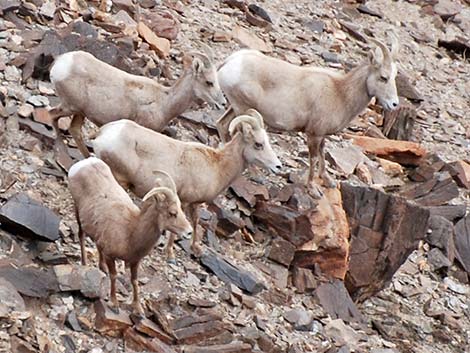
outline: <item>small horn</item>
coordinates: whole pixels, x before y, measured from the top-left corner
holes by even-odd
[[[211,47],[206,44],[201,42],[200,44],[202,48],[202,49],[206,55],[210,62],[214,62],[214,53]]]
[[[241,115],[232,120],[229,126],[229,133],[232,137],[238,125],[242,123],[247,123],[253,127],[256,130],[260,129],[261,127],[259,122],[258,119],[248,115]]]
[[[146,201],[153,196],[159,193],[161,193],[165,194],[166,197],[170,198],[174,198],[175,196],[174,192],[170,189],[166,187],[153,187],[143,198],[144,203]]]
[[[250,108],[244,113],[247,115],[249,115],[255,118],[259,121],[261,128],[264,128],[264,121],[262,115],[256,110],[252,108]]]
[[[388,31],[388,32],[392,42],[391,47],[391,56],[394,60],[395,59],[398,57],[399,47],[399,41],[397,35],[394,30],[393,30]]]
[[[155,184],[159,187],[167,187],[171,190],[176,194],[177,192],[177,188],[175,183],[172,177],[166,172],[162,170],[156,170],[152,172],[156,177]]]
[[[370,37],[369,36],[368,40],[378,46],[381,50],[383,54],[384,58],[385,61],[389,61],[391,59],[390,54],[390,52],[386,45],[381,42],[380,41]]]
[[[194,57],[198,57],[202,60],[205,67],[208,68],[210,67],[211,63],[211,62],[207,55],[200,52],[193,51],[195,52],[188,52],[190,53],[186,54]]]

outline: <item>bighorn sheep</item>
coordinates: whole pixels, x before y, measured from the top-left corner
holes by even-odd
[[[109,271],[111,282],[111,291],[110,298],[114,309],[118,308],[115,283],[116,279],[116,272],[115,259],[122,259],[130,269],[133,292],[133,309],[140,314],[144,314],[140,304],[137,278],[139,264],[142,258],[150,252],[164,229],[181,234],[187,234],[192,232],[191,226],[183,213],[173,180],[164,172],[156,172],[149,184],[149,189],[143,198],[142,206],[140,210],[133,202],[124,189],[117,183],[109,167],[101,160],[95,157],[90,157],[73,165],[68,173],[70,190],[75,203],[76,217],[78,222],[82,261],[85,266],[87,262],[84,244],[86,234],[94,240],[98,248],[100,269],[107,273],[106,266]]]
[[[398,51],[398,40],[394,34],[391,52],[382,42],[371,39],[377,46],[376,50],[369,52],[369,61],[344,74],[329,69],[310,67],[300,67],[275,58],[266,56],[256,50],[242,50],[233,54],[227,58],[218,71],[219,83],[231,106],[217,122],[217,127],[223,141],[227,140],[227,128],[232,118],[249,108],[254,108],[262,114],[267,125],[275,130],[292,131],[301,131],[306,133],[310,159],[308,182],[314,195],[318,197],[322,194],[314,183],[314,162],[319,156],[319,174],[326,186],[334,187],[335,183],[325,170],[324,147],[324,137],[344,129],[353,118],[366,108],[371,98],[375,96],[385,109],[395,109],[399,103],[395,81],[397,70],[394,60]]]
[[[148,192],[152,186],[153,171],[157,169],[165,171],[174,179],[181,202],[188,207],[194,231],[191,249],[197,257],[201,252],[200,239],[197,230],[199,204],[212,201],[217,195],[228,187],[243,171],[250,164],[255,164],[276,172],[281,169],[281,163],[272,149],[260,114],[250,109],[246,114],[235,118],[228,128],[233,139],[222,148],[216,149],[198,143],[178,141],[143,127],[129,120],[122,120],[104,125],[94,141],[94,150],[97,156],[105,161],[110,167],[119,183],[125,187],[129,187],[138,197]],[[173,249],[174,234],[172,234],[167,247],[167,256],[170,261],[174,258]]]
[[[172,87],[164,87],[152,79],[127,73],[99,60],[89,53],[81,51],[76,51],[63,54],[56,59],[50,71],[50,78],[61,101],[58,106],[50,110],[51,119],[57,135],[57,142],[59,147],[64,147],[62,136],[57,123],[61,117],[73,115],[73,119],[69,130],[83,155],[88,158],[89,152],[82,138],[81,129],[85,117],[99,126],[120,119],[129,119],[156,131],[161,131],[171,119],[182,113],[196,100],[203,100],[218,106],[225,104],[225,99],[218,84],[216,70],[209,56],[199,53],[195,53],[185,56],[183,60],[185,70],[183,74]]]

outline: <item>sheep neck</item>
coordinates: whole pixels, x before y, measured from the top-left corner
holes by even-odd
[[[225,146],[220,149],[220,156],[218,169],[219,171],[219,179],[220,191],[225,190],[243,171],[246,167],[246,162],[243,155],[245,144],[241,133],[237,133]]]
[[[158,240],[161,234],[161,232],[157,218],[154,211],[154,203],[148,201],[143,203],[139,216],[137,218],[133,228],[134,228],[132,235],[130,239],[131,243],[129,245],[131,251],[135,260],[139,260],[150,251]]]
[[[349,124],[352,119],[353,119],[366,108],[371,98],[367,86],[367,80],[370,70],[370,65],[360,65],[349,72],[340,80],[340,84],[338,86],[342,92],[344,99],[347,113],[343,120],[343,126]]]
[[[172,119],[178,116],[188,109],[190,105],[195,99],[194,91],[193,90],[194,80],[193,76],[191,72],[187,71],[188,72],[183,73],[183,76],[175,82],[175,84],[166,90],[163,102],[162,103],[163,110],[164,124],[165,125]]]

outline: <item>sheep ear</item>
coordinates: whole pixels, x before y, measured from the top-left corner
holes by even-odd
[[[202,72],[204,65],[204,64],[201,59],[197,58],[194,58],[192,62],[192,68],[194,72],[194,73],[198,74]]]
[[[383,54],[380,48],[376,48],[375,50],[369,52],[369,59],[370,63],[376,67],[380,67],[382,65],[383,61]]]
[[[161,203],[165,201],[166,199],[166,194],[162,193],[164,192],[160,192],[155,195],[155,198],[156,196],[158,202]]]
[[[253,128],[250,124],[246,123],[242,123],[241,125],[242,133],[244,137],[245,140],[251,140],[253,137]]]
[[[190,55],[184,54],[182,60],[184,69],[190,69],[192,65],[192,59]]]

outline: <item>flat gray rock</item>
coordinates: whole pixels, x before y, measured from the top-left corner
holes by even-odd
[[[7,202],[0,210],[0,219],[1,227],[14,234],[36,238],[42,241],[54,241],[59,238],[59,228],[60,218],[48,208],[36,201],[30,198],[25,194],[17,194],[10,198]]]

